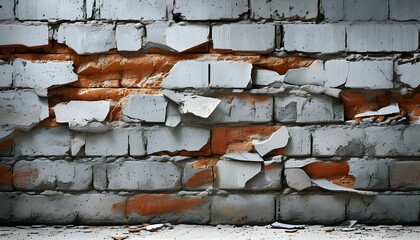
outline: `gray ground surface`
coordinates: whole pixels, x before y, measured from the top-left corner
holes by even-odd
[[[302,240],[355,239],[366,240],[377,239],[420,240],[420,226],[372,226],[356,225],[354,230],[346,232],[341,229],[337,228],[330,232],[326,232],[327,227],[319,226],[308,226],[294,233],[288,233],[283,229],[273,229],[269,226],[246,226],[238,227],[226,225],[214,226],[186,225],[175,225],[173,229],[167,227],[155,232],[150,232],[143,230],[137,233],[129,233],[126,226],[101,227],[95,226],[37,226],[0,227],[0,239],[29,240],[39,239],[42,240],[55,240],[64,239],[85,240],[107,239],[111,240],[116,236],[128,236],[127,240],[146,239],[183,239],[181,240],[196,239],[271,239]]]

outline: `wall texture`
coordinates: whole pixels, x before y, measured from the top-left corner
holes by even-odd
[[[419,41],[420,1],[414,0],[248,0],[0,0],[0,223],[5,224],[106,224],[152,222],[215,224],[264,224],[274,222],[332,224],[348,219],[375,224],[419,224],[420,208],[420,85]]]

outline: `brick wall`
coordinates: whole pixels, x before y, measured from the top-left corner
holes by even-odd
[[[152,222],[215,224],[264,224],[276,221],[295,223],[334,224],[349,218],[374,224],[420,224],[420,91],[419,37],[420,3],[415,0],[380,0],[368,1],[346,0],[85,0],[0,0],[0,223],[5,224],[104,224]]]

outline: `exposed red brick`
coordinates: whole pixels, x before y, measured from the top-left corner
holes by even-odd
[[[200,158],[192,162],[187,163],[188,168],[189,167],[198,169],[202,169],[215,166],[219,160],[218,158]]]
[[[6,188],[13,189],[13,178],[12,169],[10,165],[2,165],[4,164],[0,165],[0,185],[2,188]]]
[[[264,171],[268,172],[271,171],[281,168],[282,168],[282,165],[279,163],[270,163],[272,164],[264,165]]]
[[[197,206],[205,202],[205,199],[202,197],[180,197],[168,194],[142,194],[134,196],[125,202],[119,203],[113,205],[113,210],[118,211],[124,209],[126,215],[129,215],[131,213],[137,213],[144,216],[152,216],[170,213],[186,211],[192,209]]]
[[[14,185],[19,188],[24,186],[25,182],[30,181],[32,180],[30,179],[34,179],[38,177],[38,169],[27,169],[27,170],[15,172],[13,173],[13,177]]]
[[[338,162],[327,162],[317,161],[319,162],[314,162],[307,165],[303,167],[304,171],[307,173],[310,178],[315,179],[326,179],[336,184],[347,187],[353,187],[355,178],[351,175],[349,175],[349,167],[348,162],[344,161]]]
[[[213,172],[211,167],[208,167],[196,173],[191,176],[186,180],[185,185],[187,187],[196,187],[211,183],[213,182]]]
[[[10,148],[13,144],[13,139],[11,138],[12,139],[3,140],[5,141],[0,141],[0,149],[6,149]]]
[[[260,140],[267,139],[273,133],[281,127],[279,126],[248,126],[244,127],[214,127],[212,133],[212,138],[211,142],[212,148],[212,153],[215,154],[222,155],[228,152],[241,152],[252,149],[254,151],[253,147],[252,140]],[[278,149],[270,152],[268,155],[275,155],[284,154],[284,149]]]

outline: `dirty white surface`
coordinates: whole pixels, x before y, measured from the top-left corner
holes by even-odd
[[[74,240],[103,240],[112,240],[114,236],[128,236],[127,240],[146,239],[182,239],[184,240],[193,239],[284,239],[303,240],[310,239],[314,240],[343,239],[356,239],[371,240],[382,239],[415,240],[419,239],[420,233],[420,226],[366,226],[357,224],[354,231],[345,232],[338,228],[334,228],[333,232],[325,232],[331,227],[315,226],[306,226],[305,229],[301,229],[294,233],[288,233],[283,229],[274,229],[269,226],[246,226],[238,227],[227,225],[208,226],[196,225],[181,225],[177,225],[172,229],[166,228],[153,232],[142,231],[135,233],[128,233],[128,226],[91,227],[87,226],[81,226],[71,227],[61,226],[34,228],[30,226],[14,227],[0,227],[0,239],[33,240],[39,239],[46,240],[55,240],[59,239]]]

